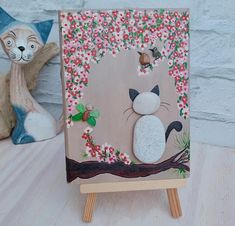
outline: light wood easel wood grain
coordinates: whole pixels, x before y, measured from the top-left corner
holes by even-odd
[[[182,216],[182,212],[180,203],[177,189],[175,188],[171,188],[173,189],[167,189],[167,193],[169,202],[169,206],[170,206],[171,213],[174,218],[178,218],[178,217]]]
[[[87,198],[84,210],[83,221],[86,222],[91,222],[93,216],[93,212],[96,200],[96,195],[95,193],[91,193],[87,195]]]
[[[91,222],[95,205],[97,193],[115,192],[134,191],[144,191],[149,190],[166,189],[168,197],[169,204],[172,216],[175,218],[182,216],[182,212],[179,198],[177,188],[185,186],[186,182],[186,179],[173,179],[171,180],[159,180],[141,181],[119,182],[102,183],[84,184],[80,185],[80,189],[81,193],[88,193],[87,198],[84,210],[83,221],[86,222]]]
[[[187,186],[179,189],[179,195],[181,199],[181,204],[184,211],[183,217],[176,219],[169,217],[168,209],[169,209],[166,192],[162,190],[136,191],[137,192],[100,193],[95,205],[95,217],[89,226],[128,226],[132,225],[139,226],[153,226],[157,225],[172,226],[233,226],[235,221],[235,213],[234,209],[235,197],[235,149],[219,147],[202,144],[192,143],[191,152],[192,156],[191,167],[191,176],[187,182]],[[66,183],[64,144],[63,133],[56,137],[56,138],[42,142],[31,144],[14,146],[9,139],[0,141],[0,226],[63,226],[67,225],[72,226],[88,226],[82,220],[83,211],[86,195],[80,194],[79,185],[75,183],[69,184]]]
[[[85,184],[81,184],[80,187],[80,192],[83,193],[100,193],[113,192],[132,191],[153,190],[161,189],[176,188],[184,187],[186,184],[187,179],[173,179],[171,180],[153,180],[139,181],[119,182],[101,183]]]

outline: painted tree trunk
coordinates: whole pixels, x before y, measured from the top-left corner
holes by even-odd
[[[159,163],[153,164],[135,164],[127,165],[122,162],[116,162],[112,164],[109,164],[105,162],[92,161],[78,162],[72,159],[66,158],[67,174],[67,182],[71,182],[78,177],[84,179],[88,179],[100,174],[101,173],[110,173],[110,174],[127,178],[132,178],[145,177],[165,171],[171,169],[175,169],[187,172],[191,171],[188,165],[189,155],[189,150],[190,149],[186,148],[164,161]]]

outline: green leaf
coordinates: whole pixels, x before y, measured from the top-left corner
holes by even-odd
[[[183,109],[180,109],[180,116],[184,115],[183,114]]]
[[[81,103],[77,105],[76,108],[80,113],[84,113],[85,111],[85,106]]]
[[[88,25],[86,23],[84,26],[85,31],[86,30],[88,29]]]
[[[96,121],[94,117],[90,116],[87,120],[88,124],[94,127],[96,125]]]
[[[72,121],[80,121],[82,119],[83,115],[83,113],[79,112],[81,113],[75,114],[77,115],[72,116]]]
[[[121,154],[120,153],[120,150],[116,150],[115,153],[117,155]]]
[[[100,112],[97,110],[95,110],[91,112],[90,115],[91,116],[95,118],[98,118],[100,116]]]
[[[180,174],[185,173],[187,171],[183,168],[180,168],[178,169]]]
[[[87,153],[83,153],[83,157],[86,158],[88,157],[88,154]]]

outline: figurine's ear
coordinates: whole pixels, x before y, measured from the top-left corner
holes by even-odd
[[[138,94],[139,96],[139,92],[137,90],[133,89],[129,89],[129,96],[132,101],[134,101],[134,99],[135,99]]]
[[[37,22],[39,23],[34,23],[34,25],[38,32],[39,32],[43,42],[45,44],[47,40],[53,24],[53,20],[46,20],[48,21]]]
[[[159,90],[159,86],[157,85],[150,91],[152,92],[159,96],[160,92]]]
[[[0,34],[1,34],[5,27],[11,23],[15,21],[17,21],[7,13],[4,9],[0,7]]]

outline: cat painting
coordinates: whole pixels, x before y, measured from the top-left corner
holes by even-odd
[[[16,20],[1,8],[0,9],[0,40],[4,50],[12,62],[11,68],[10,87],[10,100],[16,115],[17,121],[16,126],[12,133],[12,140],[14,144],[21,144],[44,140],[54,137],[61,129],[61,122],[57,122],[56,119],[39,104],[33,98],[27,88],[25,78],[24,65],[32,61],[42,47],[43,47],[47,40],[53,24],[52,20],[35,23],[25,23]]]
[[[170,123],[165,132],[163,124],[159,118],[152,114],[156,113],[160,106],[165,106],[166,102],[161,104],[159,86],[157,85],[149,92],[144,92],[140,93],[134,89],[129,89],[129,94],[130,98],[133,102],[132,107],[135,113],[142,115],[137,121],[134,128],[133,147],[133,151],[136,157],[141,161],[145,163],[153,163],[159,160],[162,156],[165,150],[165,146],[169,136],[172,130],[174,129],[179,133],[182,129],[182,123],[178,121],[174,121]]]
[[[123,183],[130,184],[131,189],[135,190],[150,183],[151,190],[155,185],[156,179],[176,183],[170,179],[181,179],[189,177],[190,147],[189,104],[190,106],[189,89],[189,13],[187,9],[157,9],[123,9],[67,11],[59,11],[61,55],[61,67],[64,86],[63,91],[65,119],[66,126],[65,133],[67,181],[70,182],[78,178],[81,185],[85,187],[91,184],[96,189],[97,183],[119,184]],[[93,112],[94,109],[98,109],[99,114]],[[159,180],[156,184],[163,185]],[[137,182],[141,182],[139,187]]]

